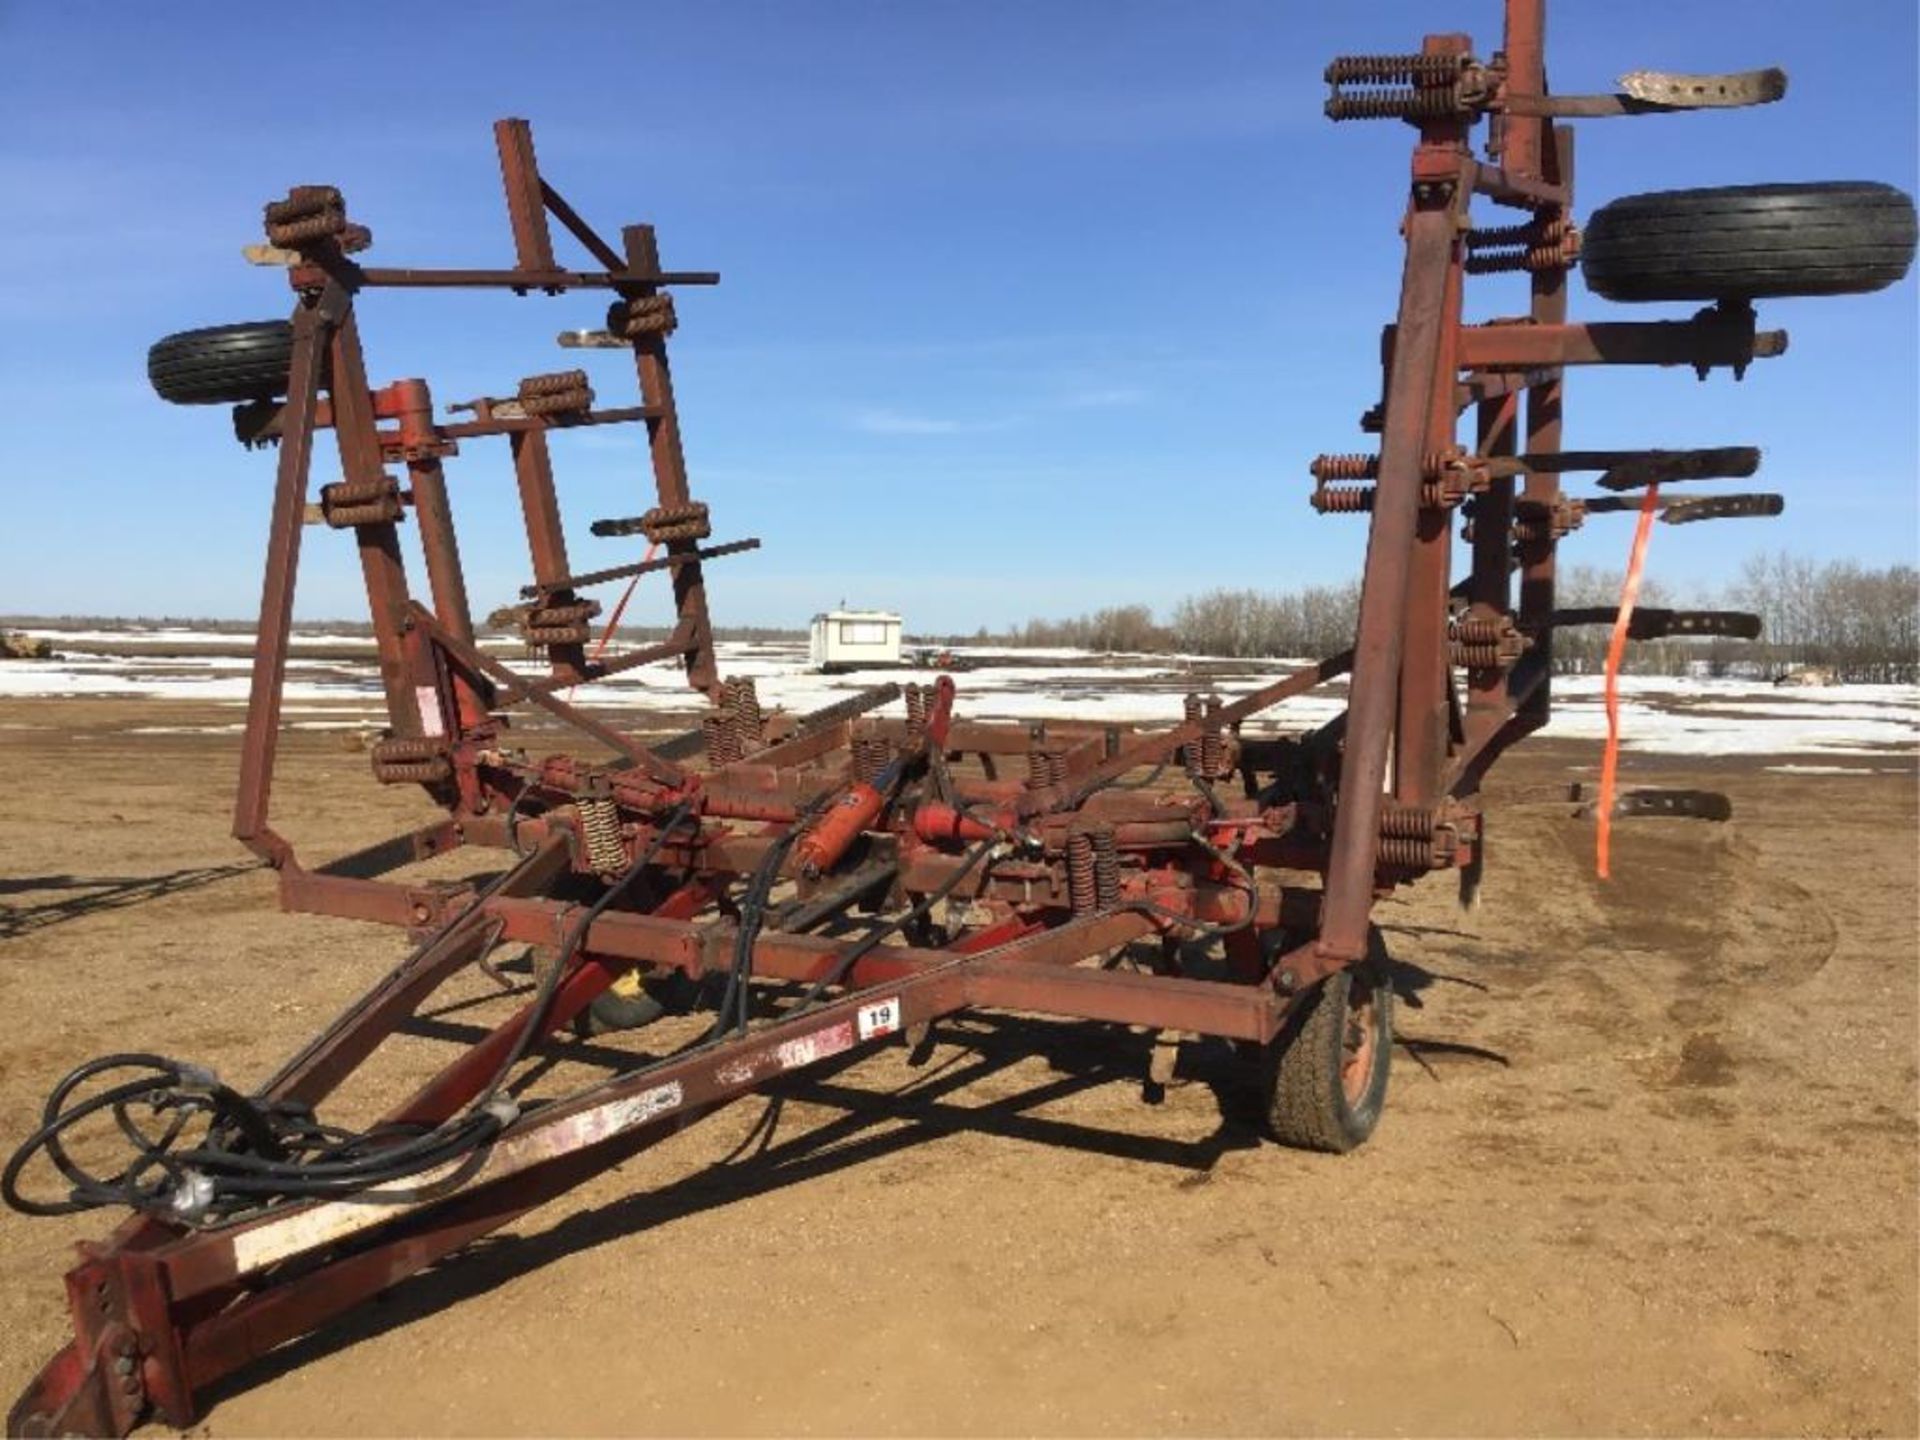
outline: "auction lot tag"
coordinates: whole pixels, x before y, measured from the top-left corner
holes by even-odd
[[[863,1041],[898,1032],[901,1027],[901,1008],[899,998],[895,996],[886,998],[861,1007],[857,1012],[856,1021],[859,1038]]]

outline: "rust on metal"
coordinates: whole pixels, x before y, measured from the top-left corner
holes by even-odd
[[[1353,646],[1232,699],[1196,692],[1173,727],[972,722],[956,683],[878,687],[804,717],[767,710],[750,680],[722,676],[708,606],[707,563],[755,549],[758,539],[722,539],[685,457],[668,349],[683,323],[672,292],[719,276],[664,268],[654,227],[629,224],[606,239],[543,176],[527,121],[494,126],[513,262],[494,269],[371,267],[347,257],[373,243],[336,188],[303,184],[265,207],[264,225],[293,292],[291,364],[282,399],[241,405],[236,433],[280,444],[233,831],[278,869],[282,907],[403,928],[416,947],[250,1097],[168,1060],[140,1088],[217,1118],[227,1138],[188,1166],[147,1156],[60,1204],[124,1203],[135,1213],[69,1274],[73,1335],[12,1408],[12,1433],[124,1434],[153,1417],[186,1428],[212,1383],[658,1139],[775,1080],[972,1006],[1277,1045],[1302,998],[1339,973],[1353,1021],[1334,1090],[1360,1105],[1387,1055],[1372,908],[1383,893],[1446,869],[1474,884],[1484,853],[1479,781],[1504,749],[1548,720],[1555,627],[1611,622],[1613,612],[1557,606],[1558,545],[1587,517],[1632,505],[1564,494],[1560,475],[1591,469],[1604,490],[1753,473],[1754,449],[1562,451],[1567,368],[1613,364],[1742,369],[1786,347],[1736,300],[1675,322],[1578,324],[1568,317],[1567,274],[1579,257],[1570,117],[1643,114],[1777,99],[1783,78],[1637,76],[1615,97],[1548,95],[1543,0],[1506,0],[1503,43],[1482,61],[1465,35],[1433,34],[1408,53],[1344,56],[1327,68],[1329,117],[1410,123],[1400,302],[1383,345],[1377,453],[1325,454],[1311,464],[1316,509],[1364,518],[1368,539]],[[272,827],[272,789],[303,526],[317,483],[318,513],[360,556],[388,718],[370,758],[375,781],[420,786],[440,820],[313,865]],[[604,331],[568,330],[575,348],[628,350],[636,403],[595,408],[615,377],[576,369],[534,375],[437,420],[426,379],[368,380],[359,312],[385,288],[456,287],[591,303]],[[507,941],[550,947],[557,956],[533,999],[388,1110],[389,1129],[343,1144],[302,1123],[440,987]],[[617,981],[679,973],[726,983],[706,1042],[525,1112],[503,1085],[530,1045],[587,1013]],[[496,438],[510,452],[530,574],[514,607],[538,668],[511,665],[476,636],[447,469]],[[649,542],[647,558],[581,567],[570,552],[550,430],[642,424],[648,460],[625,517],[594,521],[595,540]],[[648,746],[594,709],[596,682],[659,663],[675,665],[705,707],[700,725]],[[660,573],[670,615],[664,640],[590,655],[601,585]],[[1344,676],[1347,704],[1334,724],[1280,737],[1245,727]],[[1507,271],[1526,276],[1527,313],[1495,324],[1464,320],[1468,281]],[[1751,616],[1641,609],[1633,637],[1752,634]],[[400,872],[461,847],[502,852],[491,883],[425,884]],[[1776,497],[1664,500],[1672,522],[1777,513]],[[539,707],[567,736],[531,752],[513,732],[518,706]],[[1197,979],[1173,963],[1183,944],[1220,943],[1226,979]],[[398,535],[419,526],[426,593],[411,591]],[[344,473],[313,476],[315,434],[333,429]],[[1100,963],[1137,942],[1154,942],[1162,960],[1144,971]],[[1639,813],[1706,814],[1711,803],[1644,795]],[[1471,567],[1453,574],[1454,516],[1470,525]],[[871,930],[821,932],[858,905],[878,914]],[[1512,224],[1475,221],[1486,200],[1525,212]],[[554,241],[577,243],[593,268],[569,269]]]

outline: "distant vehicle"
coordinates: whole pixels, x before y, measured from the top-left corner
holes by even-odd
[[[886,611],[840,609],[815,615],[810,626],[809,663],[813,669],[826,672],[901,665],[902,616]]]
[[[971,668],[949,649],[942,647],[924,646],[915,648],[909,655],[909,663],[918,668],[931,668],[949,671]]]

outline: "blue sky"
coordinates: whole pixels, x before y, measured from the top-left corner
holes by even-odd
[[[911,629],[966,629],[1138,600],[1164,607],[1195,589],[1339,581],[1357,570],[1364,526],[1309,511],[1305,467],[1314,452],[1365,448],[1354,422],[1377,388],[1377,332],[1394,305],[1408,129],[1324,121],[1319,70],[1334,52],[1411,50],[1425,29],[1467,29],[1483,55],[1497,47],[1497,0],[1355,5],[974,0],[436,6],[337,4],[312,19],[284,6],[0,0],[0,180],[11,198],[0,234],[0,382],[9,398],[0,611],[245,616],[254,610],[273,460],[233,444],[223,410],[162,405],[144,382],[145,346],[169,330],[286,313],[284,279],[240,261],[265,201],[294,183],[336,183],[377,238],[369,264],[496,264],[511,257],[488,124],[500,114],[531,118],[544,171],[600,228],[654,221],[668,266],[721,269],[721,288],[682,293],[674,357],[695,492],[714,506],[716,538],[761,535],[765,549],[710,568],[720,623],[796,623],[837,600],[904,609]],[[1792,351],[1735,383],[1677,372],[1580,371],[1569,388],[1569,446],[1762,444],[1766,485],[1788,494],[1788,519],[1662,530],[1650,568],[1671,591],[1720,583],[1759,547],[1885,563],[1916,558],[1916,288],[1913,277],[1877,296],[1776,302],[1761,317],[1792,332]],[[1916,185],[1916,8],[1911,0],[1838,0],[1818,8],[1727,0],[1559,0],[1548,47],[1557,90],[1604,91],[1626,69],[1789,68],[1788,101],[1754,111],[1586,123],[1579,158],[1580,215],[1619,193],[1702,184],[1860,177]],[[596,299],[374,293],[361,309],[375,379],[425,374],[443,401],[509,391],[517,376],[574,363],[552,334],[599,321]],[[471,443],[450,469],[476,610],[507,602],[526,578],[503,442]],[[589,519],[645,508],[639,435],[605,431],[555,442],[577,566],[620,563],[633,545],[587,536]],[[299,611],[310,618],[361,615],[357,567],[345,537],[309,530]],[[1569,560],[1616,566],[1630,522],[1598,518],[1567,545]],[[1524,280],[1491,276],[1468,292],[1476,319],[1522,309]],[[1575,291],[1586,318],[1659,318],[1690,307],[1611,307]],[[605,399],[631,380],[621,355],[586,355]],[[635,619],[659,619],[659,593],[636,602]]]

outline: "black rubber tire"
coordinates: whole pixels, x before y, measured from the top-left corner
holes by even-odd
[[[148,355],[148,377],[160,399],[184,405],[241,403],[279,397],[286,393],[292,350],[292,326],[284,319],[201,328],[169,335],[152,345]]]
[[[1581,268],[1589,290],[1615,301],[1694,301],[1864,293],[1890,286],[1905,275],[1915,254],[1916,218],[1913,199],[1895,187],[1877,182],[1819,182],[1703,188],[1631,195],[1604,206],[1591,216],[1581,238]]]
[[[643,1028],[667,1014],[667,1007],[643,989],[639,994],[630,997],[608,992],[596,997],[576,1019],[575,1031],[584,1037]]]
[[[682,1016],[692,1013],[701,1001],[701,985],[680,971],[643,976],[637,991],[622,986],[599,995],[575,1020],[575,1031],[583,1037],[643,1028],[666,1016]]]
[[[1392,990],[1384,968],[1370,964],[1333,973],[1317,984],[1297,1005],[1267,1051],[1265,1071],[1266,1117],[1273,1139],[1293,1147],[1335,1153],[1351,1151],[1372,1136],[1385,1106],[1392,1044]],[[1359,1095],[1349,1096],[1342,1074],[1349,1056],[1350,1006],[1364,997],[1371,1046]]]

